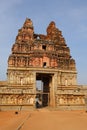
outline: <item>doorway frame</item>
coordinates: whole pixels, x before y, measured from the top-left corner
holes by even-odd
[[[38,93],[36,90],[36,96],[38,94],[43,94],[41,95],[46,94],[48,94],[48,107],[54,107],[55,105],[54,106],[55,102],[54,104],[55,100],[54,87],[55,86],[54,83],[54,74],[56,73],[52,73],[42,72],[36,72],[36,81],[40,79],[37,79],[37,75],[41,76],[40,75],[43,77],[43,75],[48,76],[49,76],[49,81],[51,78],[51,82],[49,82],[49,86],[50,84],[49,88],[49,92],[45,93],[46,92],[40,92]],[[36,85],[35,88],[37,87]]]

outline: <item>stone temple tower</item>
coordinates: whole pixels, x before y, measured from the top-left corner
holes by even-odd
[[[12,51],[8,59],[7,80],[7,85],[6,92],[3,97],[5,100],[4,104],[8,106],[13,106],[18,107],[22,106],[22,108],[36,107],[35,106],[35,98],[37,95],[40,101],[41,101],[41,105],[42,107],[46,107],[47,106],[61,109],[66,107],[67,106],[72,109],[79,106],[84,106],[84,94],[82,94],[79,90],[77,94],[78,87],[77,82],[77,74],[75,61],[70,54],[70,50],[66,43],[61,31],[57,28],[54,21],[51,22],[48,26],[46,30],[47,34],[46,35],[40,34],[35,34],[33,24],[31,20],[27,18],[24,23],[21,29],[18,30],[18,34],[16,38],[15,42],[12,47]],[[37,83],[37,81],[40,81],[41,85],[39,87],[39,83]],[[3,105],[3,101],[1,104]]]

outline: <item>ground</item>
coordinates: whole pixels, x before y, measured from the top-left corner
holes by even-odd
[[[0,111],[0,130],[36,130],[34,129],[39,130],[87,130],[87,112],[85,111],[57,111],[49,110],[45,108],[46,109],[41,109],[25,111]]]

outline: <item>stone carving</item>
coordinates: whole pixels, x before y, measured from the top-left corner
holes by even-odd
[[[36,88],[36,79],[40,80],[43,84],[43,90],[42,94],[40,90],[39,95],[39,97],[44,99],[43,104],[45,103],[47,105],[49,104],[56,107],[63,105],[83,105],[84,103],[84,93],[82,96],[79,91],[77,96],[74,92],[74,95],[72,90],[74,90],[73,86],[77,85],[76,80],[77,76],[75,60],[71,57],[69,47],[68,47],[64,38],[61,31],[57,28],[55,22],[53,21],[49,24],[46,30],[47,34],[46,35],[42,34],[35,34],[33,25],[32,20],[27,18],[24,23],[21,29],[18,30],[18,34],[16,38],[15,42],[12,47],[12,52],[9,56],[8,60],[7,79],[7,83],[6,87],[0,87],[0,104],[3,105],[29,105],[33,106],[34,104],[34,99],[37,93]],[[70,90],[66,90],[69,88],[70,88]]]
[[[70,106],[75,105],[83,105],[81,104],[85,105],[85,103],[83,97],[84,96],[78,95],[80,96],[74,95],[69,95],[65,94],[67,95],[59,95],[61,96],[57,95],[56,96],[56,104],[57,106],[62,105],[67,105],[69,106],[72,105]]]
[[[33,39],[33,33],[34,33],[32,21],[31,20],[27,18],[24,23],[23,27],[18,31],[18,34],[16,38],[16,41],[20,43],[21,42],[25,42],[34,40]]]
[[[66,44],[64,39],[62,35],[62,32],[57,28],[56,27],[55,22],[52,21],[47,28],[47,35],[39,34],[34,34],[34,30],[32,21],[30,19],[26,19],[22,28],[19,30],[18,35],[16,38],[16,40],[15,44],[13,44],[12,50],[12,54],[9,56],[8,63],[9,66],[22,67],[30,67],[31,65],[39,67],[43,66],[43,62],[40,61],[43,60],[44,52],[44,51],[48,51],[44,54],[46,54],[50,61],[49,65],[47,66],[50,67],[55,68],[55,66],[61,69],[65,69],[76,70],[75,64],[75,60],[70,56],[70,51]],[[34,60],[29,60],[29,59],[33,59]],[[53,64],[53,60],[54,58],[54,62]],[[37,38],[38,36],[39,38],[39,39]],[[20,38],[20,43],[19,41]],[[52,57],[53,59],[50,58]],[[34,58],[35,57],[37,58]]]
[[[6,105],[4,104],[9,105],[28,105],[26,104],[30,105],[34,105],[34,96],[30,95],[6,95],[1,97],[3,98],[0,100],[0,104],[2,105]]]

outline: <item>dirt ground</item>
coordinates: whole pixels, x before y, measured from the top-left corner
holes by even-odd
[[[83,111],[56,111],[45,109],[37,109],[39,110],[23,111],[1,111],[0,114],[0,130],[87,130],[87,112]]]

